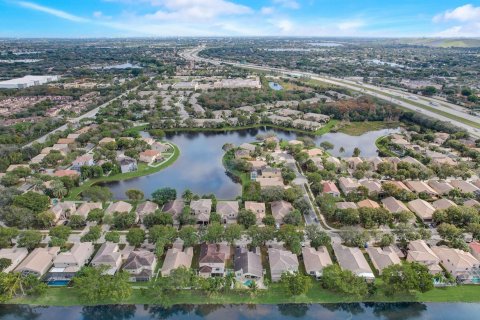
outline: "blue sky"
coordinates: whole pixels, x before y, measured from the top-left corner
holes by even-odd
[[[0,0],[0,37],[87,37],[174,36],[309,36],[412,37],[428,36],[443,37],[480,37],[480,1],[434,0],[273,0],[66,0],[62,1],[40,0]]]

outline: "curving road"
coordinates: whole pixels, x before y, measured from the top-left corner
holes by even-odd
[[[251,68],[264,71],[279,73],[288,76],[305,77],[342,87],[382,99],[402,107],[425,115],[439,120],[449,122],[456,126],[463,128],[469,132],[471,136],[480,138],[480,117],[468,114],[465,109],[459,106],[446,102],[413,94],[406,93],[400,90],[375,86],[374,85],[326,76],[320,76],[312,73],[294,70],[251,64],[244,64],[223,60],[211,59],[200,57],[197,54],[206,47],[202,46],[180,52],[180,54],[184,59],[209,63],[216,65],[226,64],[241,68]]]

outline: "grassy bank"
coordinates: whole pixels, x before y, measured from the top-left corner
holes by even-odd
[[[337,131],[353,136],[359,136],[370,131],[375,131],[385,129],[389,129],[396,128],[400,126],[400,122],[395,122],[373,121],[366,121],[364,122],[352,122],[344,125]]]
[[[375,144],[378,150],[382,153],[389,156],[393,157],[397,157],[398,155],[393,152],[387,147],[384,144],[387,138],[387,136],[383,136],[376,139]]]
[[[172,144],[174,152],[170,159],[160,165],[152,167],[144,163],[138,163],[138,170],[134,172],[121,173],[111,176],[102,177],[94,179],[91,179],[85,182],[80,186],[72,189],[69,194],[64,200],[75,200],[83,191],[92,186],[99,183],[126,180],[138,177],[149,175],[160,171],[174,163],[178,158],[180,154],[180,150],[176,145]]]
[[[237,290],[226,292],[222,292],[212,296],[207,296],[204,292],[193,290],[178,290],[169,295],[169,304],[271,304],[294,303],[330,303],[353,302],[480,302],[480,286],[469,285],[445,288],[436,288],[426,293],[419,293],[408,295],[398,295],[394,297],[388,297],[379,292],[368,298],[359,298],[333,293],[322,288],[319,283],[315,282],[313,288],[305,295],[292,297],[278,284],[272,284],[268,290],[260,291],[253,297],[248,290]],[[68,306],[84,304],[75,288],[49,288],[44,296],[39,297],[15,298],[7,303],[12,304],[47,305],[56,306]],[[136,288],[128,299],[121,301],[107,300],[95,302],[98,304],[158,304],[162,302],[158,298],[154,298],[144,295],[141,289]]]

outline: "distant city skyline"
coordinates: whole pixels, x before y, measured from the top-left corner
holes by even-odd
[[[480,37],[480,1],[432,0],[413,1],[357,0],[157,0],[91,0],[69,1],[34,0],[30,1],[0,0],[0,37],[70,37],[77,38],[100,37],[137,37],[141,36],[158,37],[185,36],[285,36],[340,37],[344,36],[361,37]]]

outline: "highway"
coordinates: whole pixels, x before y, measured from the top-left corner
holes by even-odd
[[[202,58],[197,54],[206,47],[202,46],[186,50],[180,53],[184,59],[209,63],[216,65],[226,64],[241,68],[250,68],[269,72],[278,73],[288,76],[304,77],[342,87],[378,98],[399,106],[425,115],[429,117],[448,122],[456,126],[467,130],[472,137],[480,138],[480,117],[469,114],[463,107],[434,99],[404,92],[400,90],[396,89],[380,87],[369,84],[327,76],[320,76],[312,73],[294,70],[251,64],[246,64],[222,60]]]

